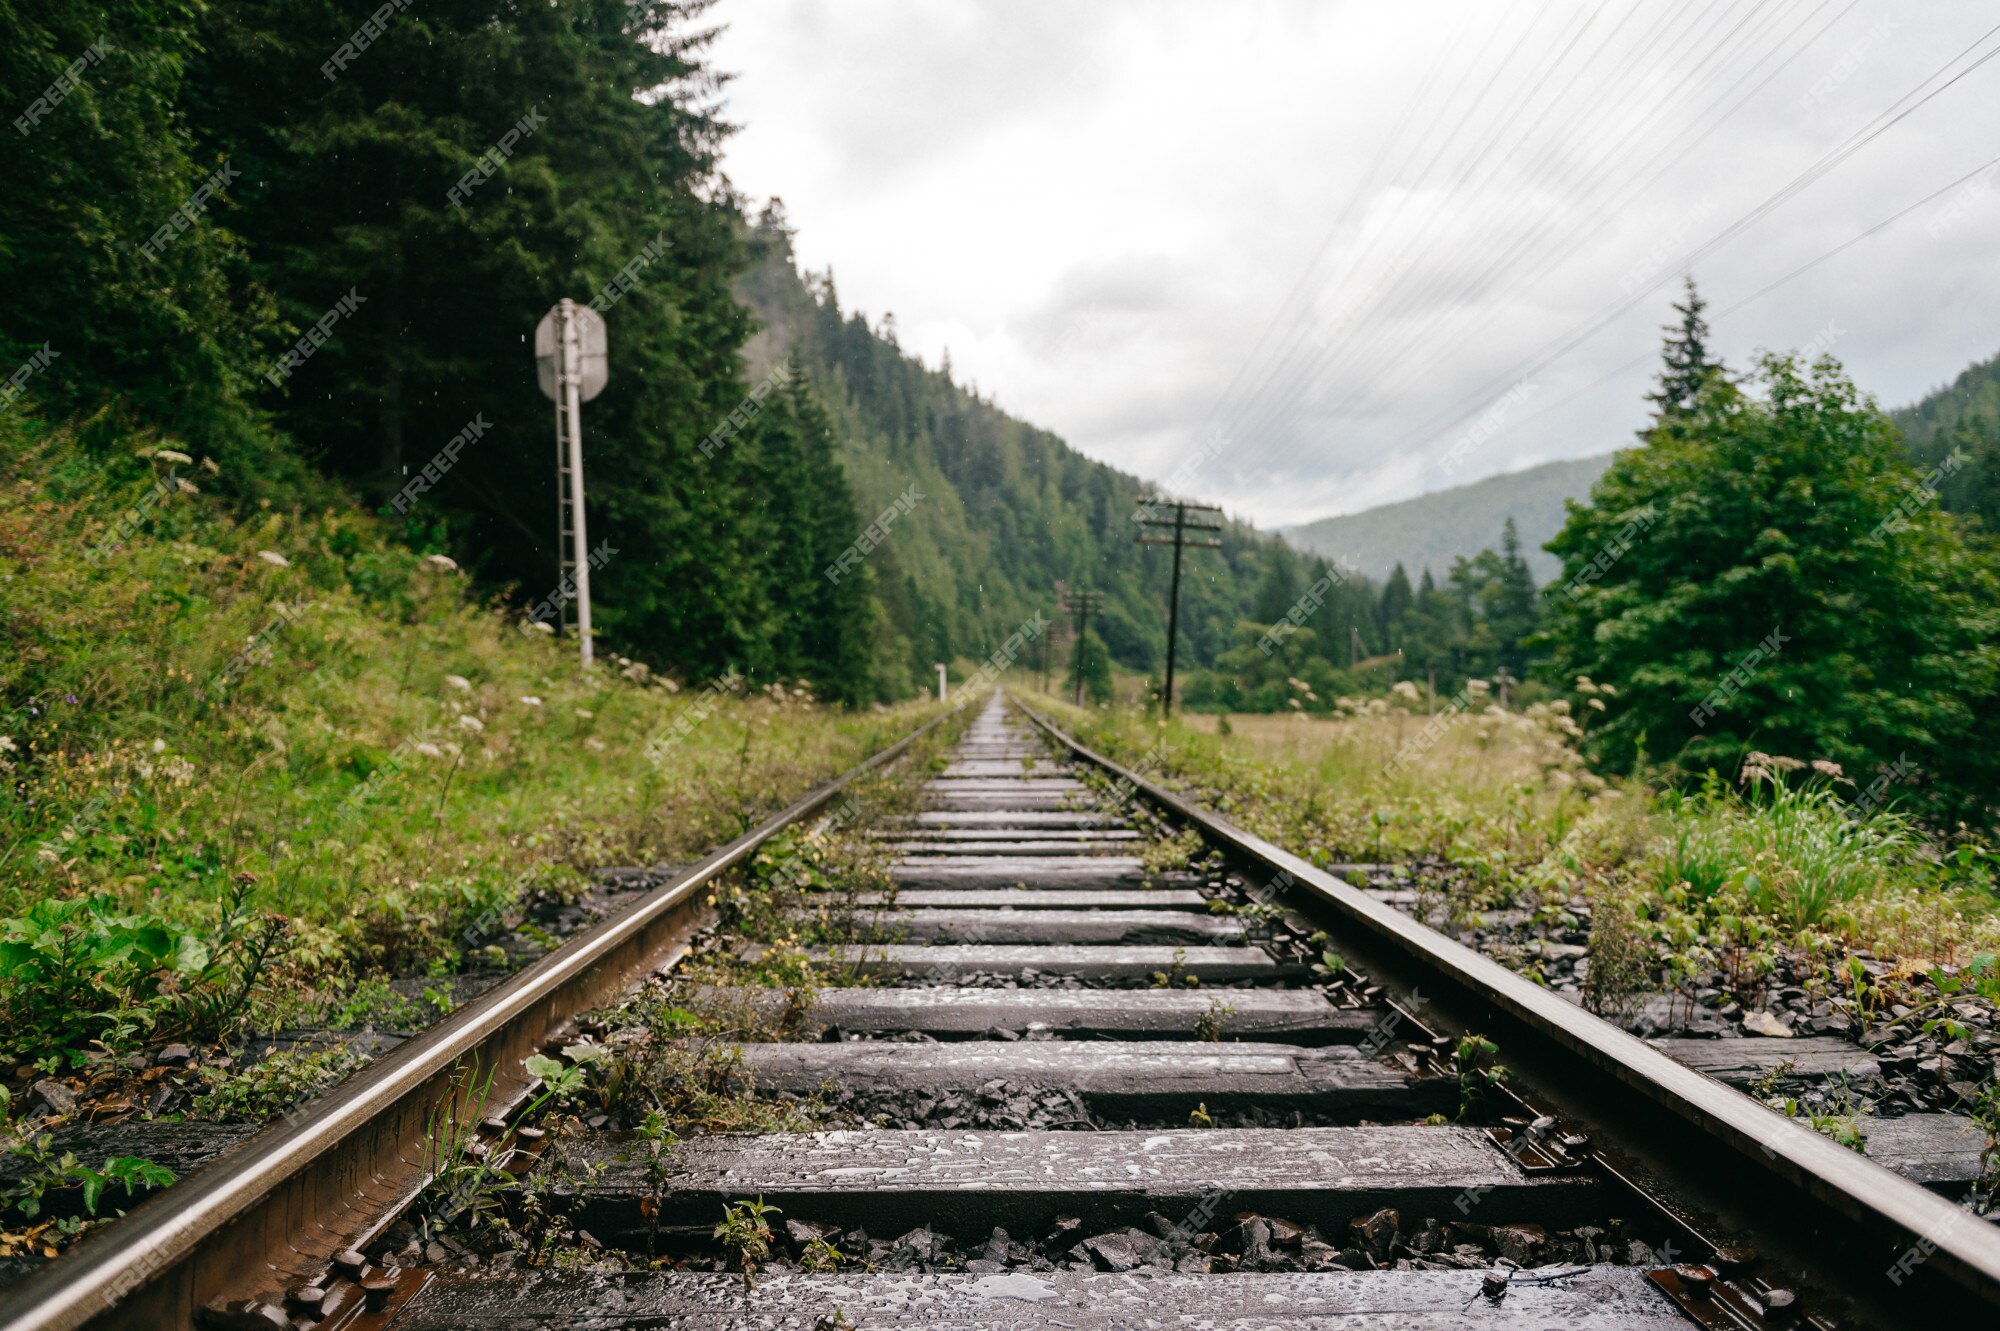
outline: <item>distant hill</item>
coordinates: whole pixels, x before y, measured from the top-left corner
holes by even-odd
[[[1586,458],[1548,463],[1350,515],[1329,518],[1283,530],[1284,536],[1304,549],[1355,563],[1364,575],[1379,581],[1400,561],[1414,582],[1426,566],[1441,580],[1456,558],[1498,546],[1505,519],[1514,518],[1532,570],[1541,582],[1554,579],[1559,562],[1540,547],[1560,530],[1565,514],[1563,500],[1584,498],[1611,462],[1611,453]]]
[[[1888,413],[1902,431],[1914,461],[1926,469],[1939,465],[1956,449],[1966,460],[1939,484],[1943,507],[1967,515],[1979,515],[1988,531],[2000,531],[2000,356],[1968,367],[1950,385],[1937,389],[1918,402]]]

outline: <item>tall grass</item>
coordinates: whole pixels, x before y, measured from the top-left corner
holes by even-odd
[[[1510,904],[1559,906],[1580,894],[1618,900],[1658,928],[1671,915],[1697,936],[1744,911],[1773,930],[1817,930],[1881,952],[1945,959],[2000,943],[1994,851],[1962,838],[1947,845],[1900,812],[1859,810],[1827,784],[1765,785],[1741,794],[1717,778],[1691,794],[1599,780],[1583,769],[1566,716],[1544,706],[1536,715],[1465,712],[1438,722],[1385,698],[1340,717],[1248,716],[1176,718],[1166,725],[1132,711],[1080,711],[1043,696],[1041,704],[1104,750],[1132,761],[1163,743],[1165,778],[1249,828],[1320,862],[1440,860],[1461,909]]]
[[[13,414],[0,419],[0,932],[55,966],[71,964],[38,924],[50,903],[99,899],[91,918],[117,920],[149,957],[154,923],[211,943],[244,910],[285,918],[283,941],[259,988],[334,993],[358,973],[418,974],[452,967],[530,894],[572,895],[594,867],[690,857],[915,725],[930,707],[848,712],[820,706],[794,686],[712,694],[611,654],[585,675],[568,643],[519,632],[519,615],[480,599],[451,561],[425,557],[389,539],[375,519],[339,501],[295,508],[230,504],[213,493],[228,478],[132,439],[106,454]],[[0,972],[0,1046],[19,1005],[37,1000]],[[128,968],[134,952],[119,933],[99,949]]]
[[[1664,884],[1684,883],[1696,898],[1711,899],[1728,884],[1739,883],[1748,902],[1760,913],[1798,928],[1827,925],[1838,909],[1907,881],[1921,867],[1916,861],[1927,845],[1920,826],[1906,816],[1888,809],[1859,813],[1827,786],[1770,783],[1748,798],[1710,782],[1700,793],[1684,797],[1670,793],[1661,800],[1663,827],[1655,869]]]

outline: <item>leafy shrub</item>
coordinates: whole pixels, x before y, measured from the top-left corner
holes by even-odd
[[[211,931],[158,915],[122,912],[110,897],[41,900],[28,905],[21,915],[0,921],[0,1028],[9,1049],[28,1056],[64,1050],[79,1064],[84,1046],[95,1041],[109,1048],[127,1046],[139,1035],[187,1032],[217,1036],[240,1015],[284,925],[276,916],[255,925],[241,909],[225,910],[221,928]]]

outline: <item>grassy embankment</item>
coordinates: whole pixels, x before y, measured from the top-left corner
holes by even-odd
[[[192,446],[132,438],[107,451],[17,415],[0,421],[0,962],[0,1046],[53,1072],[164,1038],[219,1039],[240,1028],[417,1018],[386,978],[449,975],[491,926],[537,895],[575,896],[595,867],[691,858],[921,722],[933,705],[849,713],[819,706],[801,690],[773,686],[747,695],[685,687],[615,655],[582,675],[567,643],[519,632],[519,615],[480,600],[447,559],[420,556],[386,539],[379,522],[333,496],[300,502],[220,500],[225,484]]]
[[[1422,862],[1463,910],[1516,906],[1554,910],[1581,896],[1636,926],[1660,965],[1691,973],[1725,951],[1771,952],[1795,944],[1833,960],[1858,947],[1918,969],[1932,962],[1963,965],[2000,945],[1995,852],[1974,836],[1931,834],[1895,811],[1893,797],[1868,801],[1862,788],[1776,759],[1772,778],[1685,794],[1597,778],[1577,754],[1580,727],[1564,705],[1537,704],[1526,713],[1470,712],[1433,721],[1417,699],[1376,700],[1339,719],[1279,716],[1177,717],[1166,728],[1128,709],[1080,711],[1055,698],[1034,700],[1092,744],[1134,761],[1160,740],[1166,778],[1243,825],[1320,862]]]

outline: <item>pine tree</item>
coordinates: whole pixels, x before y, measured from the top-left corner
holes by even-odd
[[[1392,650],[1401,646],[1403,621],[1413,601],[1413,595],[1407,572],[1399,561],[1394,567],[1384,587],[1377,607],[1376,620],[1385,649]]]
[[[1263,577],[1258,585],[1251,616],[1257,622],[1268,625],[1286,616],[1303,589],[1299,559],[1287,544],[1275,543],[1265,552]]]
[[[800,538],[813,540],[811,592],[792,611],[797,641],[789,668],[814,680],[822,697],[854,706],[875,696],[874,648],[879,610],[872,591],[876,578],[872,562],[835,581],[825,575],[863,527],[838,453],[834,427],[804,369],[793,362],[793,381],[786,393],[785,414],[798,435],[798,454],[791,474],[812,505],[801,526]]]
[[[1678,323],[1664,327],[1663,361],[1656,390],[1647,397],[1657,408],[1655,425],[1692,414],[1701,391],[1710,381],[1724,373],[1721,363],[1711,358],[1708,349],[1709,328],[1702,316],[1707,304],[1700,297],[1691,274],[1685,278],[1685,300],[1672,306],[1679,317]]]
[[[1489,600],[1482,608],[1483,616],[1492,627],[1500,664],[1511,670],[1517,678],[1524,676],[1528,668],[1526,641],[1539,627],[1540,599],[1533,575],[1523,555],[1515,521],[1511,515],[1505,520],[1496,577]]]

